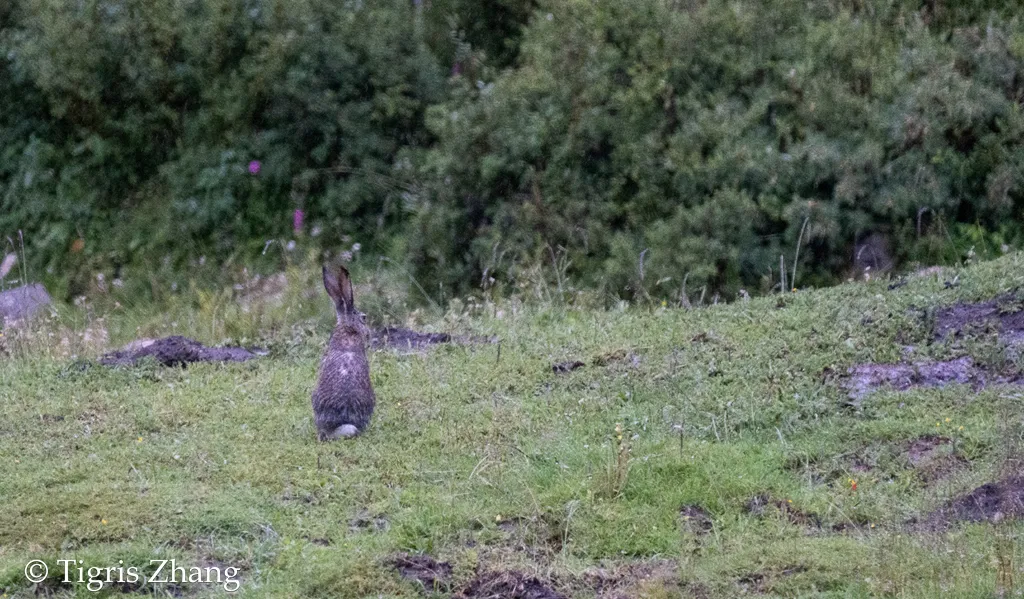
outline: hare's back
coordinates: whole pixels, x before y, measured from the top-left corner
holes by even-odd
[[[345,424],[352,424],[361,429],[367,425],[374,409],[375,397],[370,380],[368,364],[364,354],[357,352],[328,352],[322,360],[319,378],[312,399],[318,429],[332,429]]]

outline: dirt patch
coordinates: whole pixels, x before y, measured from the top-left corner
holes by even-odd
[[[719,338],[712,332],[703,331],[698,333],[691,337],[690,342],[694,344],[701,344],[719,341]]]
[[[385,327],[371,331],[370,347],[381,348],[390,348],[409,351],[421,351],[436,345],[453,343],[460,344],[495,343],[498,339],[494,338],[475,336],[461,336],[444,333],[424,333],[401,327]]]
[[[969,384],[977,389],[990,384],[1006,382],[1016,382],[1016,379],[992,375],[975,363],[972,358],[966,356],[952,360],[935,362],[923,361],[908,363],[879,364],[871,363],[856,365],[850,368],[843,385],[847,390],[851,405],[859,405],[863,399],[876,390],[886,387],[899,391],[903,391],[917,387],[943,387],[949,384]]]
[[[585,366],[585,362],[578,361],[569,361],[557,363],[552,366],[552,369],[555,374],[564,374]]]
[[[597,367],[609,367],[615,365],[625,364],[633,368],[639,367],[642,361],[639,355],[622,349],[612,351],[599,354],[593,357],[590,362],[591,365]],[[559,362],[552,365],[552,371],[556,374],[564,374],[586,366],[588,363],[577,360],[567,360],[569,361]]]
[[[602,367],[622,363],[626,363],[635,368],[639,366],[641,361],[640,357],[636,354],[623,349],[619,349],[610,352],[606,352],[598,355],[593,358],[592,365]]]
[[[538,579],[517,571],[501,571],[499,572],[488,572],[480,574],[461,590],[452,596],[457,599],[565,599],[565,596],[557,592]]]
[[[401,349],[418,349],[434,345],[452,342],[452,335],[445,333],[422,333],[408,329],[397,327],[387,327],[374,330],[371,336],[371,345],[381,347],[393,347]]]
[[[691,504],[686,504],[681,507],[679,511],[681,519],[685,528],[691,533],[699,536],[707,534],[713,529],[713,523],[710,515],[706,510],[699,506]]]
[[[367,510],[361,509],[349,522],[349,527],[353,532],[364,531],[371,531],[382,532],[388,530],[390,526],[389,520],[383,514],[373,514]]]
[[[933,435],[928,435],[909,442],[904,453],[909,463],[917,472],[925,483],[933,483],[946,479],[954,472],[967,465],[968,461],[956,453],[951,439],[945,437]]]
[[[879,440],[856,447],[840,454],[811,456],[799,455],[791,456],[782,467],[814,485],[847,486],[851,484],[849,479],[874,478],[892,480],[897,477],[903,477],[908,470],[922,482],[929,485],[945,480],[968,466],[969,462],[957,449],[953,439],[937,435],[925,435],[920,437],[888,440]],[[748,502],[748,509],[760,513],[755,501]],[[777,505],[778,500],[770,500]]]
[[[660,559],[622,564],[609,564],[587,569],[579,578],[588,595],[603,599],[631,599],[635,597],[663,596],[676,597],[681,596],[681,592],[677,561]]]
[[[251,350],[239,347],[210,348],[194,340],[180,336],[171,336],[159,339],[146,339],[132,342],[120,350],[106,354],[99,360],[101,364],[108,366],[133,366],[145,358],[151,357],[163,366],[183,366],[197,362],[241,362],[256,358],[262,354],[261,350]]]
[[[1019,518],[1024,516],[1024,476],[1010,476],[995,482],[985,484],[964,495],[953,499],[932,514],[929,519],[930,523],[938,526],[947,525],[957,521],[977,522],[989,520],[997,522],[1005,518]]]
[[[865,446],[836,455],[794,455],[787,459],[783,466],[786,470],[794,472],[813,485],[833,484],[840,480],[844,481],[852,475],[859,475],[874,472],[879,468],[879,461],[878,449],[872,446]]]
[[[561,551],[565,540],[565,524],[559,517],[549,514],[544,514],[528,518],[520,517],[507,517],[497,524],[498,528],[509,535],[515,549],[536,558],[542,555],[551,555]]]
[[[938,310],[935,314],[934,334],[937,339],[956,338],[972,332],[993,331],[997,333],[1002,341],[1009,344],[1024,343],[1024,303],[1015,294],[1007,294],[989,301],[974,303],[962,303]]]
[[[749,573],[739,577],[736,581],[737,585],[744,593],[765,594],[772,592],[772,583],[780,578],[808,571],[806,566],[798,564],[769,570]]]
[[[880,388],[889,388],[899,391],[920,387],[941,387],[951,384],[969,384],[976,390],[993,384],[1024,384],[1024,377],[1018,372],[998,372],[979,363],[970,356],[962,356],[951,360],[902,362],[884,364],[870,363],[855,365],[848,369],[840,385],[847,390],[851,405],[858,406],[867,395]],[[974,303],[961,303],[935,311],[931,337],[937,341],[954,341],[982,335],[994,335],[1006,349],[1005,357],[1015,362],[1024,350],[1024,301],[1011,293],[989,301]],[[912,354],[914,347],[907,347],[905,353]]]
[[[907,456],[912,466],[918,467],[934,459],[943,446],[949,445],[951,443],[950,439],[940,436],[928,435],[909,442],[906,452]]]
[[[422,585],[425,590],[433,592],[446,592],[450,590],[453,567],[449,563],[439,561],[427,555],[399,554],[392,557],[388,563],[397,570],[403,578],[416,581]]]
[[[800,510],[793,505],[792,500],[783,500],[775,498],[765,492],[754,496],[746,504],[746,511],[759,518],[766,518],[773,514],[780,515],[790,522],[797,525],[817,528],[821,528],[821,520],[818,515]]]
[[[497,528],[507,533],[511,533],[519,531],[528,526],[529,519],[516,516],[511,517],[503,517],[497,524]]]

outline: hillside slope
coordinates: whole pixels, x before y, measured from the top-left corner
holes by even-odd
[[[1022,434],[1015,317],[1024,309],[1024,255],[1015,254],[960,270],[931,271],[899,281],[863,283],[690,310],[632,308],[603,312],[510,303],[451,314],[436,327],[500,339],[500,343],[444,345],[422,352],[375,351],[370,358],[379,404],[371,429],[356,441],[321,444],[316,441],[308,400],[327,326],[312,338],[274,343],[270,356],[245,364],[83,369],[32,354],[0,360],[0,498],[0,591],[11,596],[88,596],[84,582],[61,583],[61,559],[83,560],[79,567],[137,565],[174,557],[181,566],[237,567],[245,596],[373,597],[583,597],[875,596],[931,597],[940,590],[959,596],[988,596],[1012,583],[1018,468]],[[126,582],[105,586],[111,594],[168,592],[176,596],[223,596],[224,584],[192,583],[152,586]],[[22,569],[35,558],[46,560],[52,575],[37,587],[26,582]],[[988,482],[998,482],[965,500],[956,499]]]

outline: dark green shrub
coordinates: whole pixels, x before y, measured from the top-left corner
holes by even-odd
[[[24,238],[31,276],[46,277],[57,294],[79,294],[99,272],[137,271],[139,285],[152,292],[161,277],[192,270],[200,255],[216,266],[260,261],[268,240],[288,238],[299,210],[309,245],[332,249],[351,242],[406,263],[431,294],[513,284],[544,271],[560,286],[565,277],[615,296],[682,300],[684,291],[725,294],[780,288],[782,261],[791,285],[824,285],[849,276],[859,245],[880,238],[894,261],[954,261],[1002,250],[1024,238],[1020,224],[1024,177],[1024,30],[1015,1],[957,3],[947,0],[707,1],[663,0],[556,2],[549,0],[336,2],[332,0],[81,0],[13,0],[0,7],[0,233],[10,247]]]
[[[405,219],[402,196],[411,186],[416,149],[431,141],[422,124],[424,109],[443,94],[443,74],[419,33],[413,8],[408,2],[339,3],[326,0],[258,1],[201,0],[153,4],[142,0],[87,0],[76,4],[53,0],[20,0],[9,7],[0,43],[1,97],[11,108],[0,119],[0,140],[5,141],[0,172],[0,233],[24,232],[27,258],[36,266],[70,278],[71,292],[83,287],[92,270],[170,259],[174,267],[205,252],[220,262],[238,254],[249,259],[270,239],[291,233],[295,209],[324,231],[322,241],[329,246],[347,234],[384,248]]]
[[[431,108],[429,123],[439,139],[427,162],[436,183],[419,213],[411,257],[423,276],[466,288],[483,276],[514,280],[523,265],[546,261],[553,247],[567,253],[573,275],[618,295],[673,297],[685,279],[690,290],[705,287],[731,295],[742,285],[756,289],[780,283],[780,255],[791,278],[800,243],[799,284],[824,284],[847,274],[857,242],[874,233],[886,236],[897,260],[925,255],[941,219],[994,226],[1021,212],[1021,99],[1024,95],[1024,30],[1008,10],[944,11],[945,29],[927,25],[923,8],[912,3],[864,2],[807,4],[787,1],[678,3],[654,0],[625,3],[601,0],[585,3],[545,3],[525,33],[519,64],[485,84],[468,81],[444,104]]]

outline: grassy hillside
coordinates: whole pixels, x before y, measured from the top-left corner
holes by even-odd
[[[658,308],[597,311],[558,306],[465,304],[425,328],[499,338],[501,342],[439,346],[426,352],[375,351],[370,360],[379,403],[371,429],[353,442],[317,443],[308,404],[319,357],[331,324],[324,295],[320,317],[266,333],[271,355],[246,364],[112,369],[80,366],[45,351],[13,350],[0,361],[0,596],[97,596],[130,593],[199,597],[224,596],[223,584],[109,585],[98,595],[81,583],[62,584],[58,559],[82,560],[82,566],[127,566],[174,558],[180,566],[240,567],[241,593],[247,596],[374,597],[466,596],[568,597],[901,596],[993,596],[1018,566],[1013,553],[1021,527],[1010,518],[980,523],[951,523],[932,514],[950,499],[1012,472],[1020,455],[1022,389],[1008,384],[879,390],[850,405],[842,374],[857,363],[942,360],[968,355],[987,374],[1012,376],[1020,364],[989,324],[936,340],[936,316],[944,306],[1002,297],[1000,315],[1021,310],[1006,294],[1024,285],[1024,255],[1014,254],[993,262],[912,276],[902,286],[880,281],[688,310]],[[37,557],[57,573],[36,587],[26,582],[22,569]],[[574,361],[585,364],[564,374],[553,373],[552,364]],[[216,329],[215,323],[195,321],[195,334]]]

